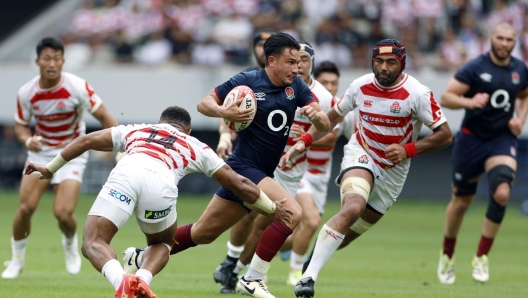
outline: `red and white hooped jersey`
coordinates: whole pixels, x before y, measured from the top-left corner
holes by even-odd
[[[401,82],[389,88],[382,87],[376,80],[374,74],[370,73],[354,80],[341,99],[335,106],[336,112],[342,116],[357,108],[359,110],[358,129],[351,140],[355,139],[371,156],[377,165],[383,168],[389,168],[394,166],[386,157],[384,150],[391,144],[404,144],[416,142],[423,124],[432,130],[447,121],[441,109],[434,99],[432,91],[410,75],[406,74]]]
[[[312,83],[309,87],[312,92],[313,97],[317,100],[323,111],[327,113],[331,109],[333,96],[331,94],[324,86],[314,79],[312,79]],[[306,151],[293,158],[288,164],[287,168],[281,170],[286,177],[292,179],[300,179],[306,170]],[[308,131],[312,124],[308,118],[300,114],[300,108],[297,108],[293,123],[303,127],[305,131]],[[293,140],[298,137],[293,134],[290,130],[286,146],[283,152],[283,156],[296,142]]]
[[[42,137],[42,143],[44,146],[44,150],[48,150],[64,146],[76,138],[85,134],[85,124],[83,120],[83,112],[87,111],[93,114],[98,109],[102,103],[101,98],[96,94],[87,81],[70,73],[62,72],[60,83],[53,87],[48,89],[44,89],[40,88],[39,83],[40,76],[37,76],[25,84],[19,89],[17,99],[17,112],[15,115],[15,122],[22,125],[29,125],[31,121],[31,117],[34,116],[36,120],[36,124],[34,135]]]
[[[210,147],[193,137],[179,131],[170,124],[162,123],[158,124],[120,125],[112,128],[112,140],[115,151],[128,153],[119,163],[131,163],[159,173],[165,173],[172,172],[177,185],[179,180],[188,174],[195,172],[201,172],[210,177],[225,164]]]
[[[307,159],[307,166],[306,171],[317,175],[330,175],[333,151],[334,151],[334,147],[318,148],[313,147],[309,147],[306,153]],[[338,129],[337,136],[345,135],[349,140],[354,132],[355,120],[354,113],[348,113],[340,123],[335,127]],[[332,101],[332,107],[341,99],[334,97]]]

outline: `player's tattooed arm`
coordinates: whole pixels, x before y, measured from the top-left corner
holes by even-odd
[[[470,86],[455,79],[456,78],[451,78],[448,84],[441,97],[440,104],[441,106],[452,109],[480,109],[484,108],[489,100],[489,95],[486,93],[478,93],[471,98],[462,97],[464,96],[462,95],[469,91]]]

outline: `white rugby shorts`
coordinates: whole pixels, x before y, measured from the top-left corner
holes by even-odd
[[[366,151],[363,147],[358,144],[355,138],[352,138],[348,144],[344,148],[344,156],[342,160],[340,173],[336,180],[336,184],[339,186],[342,175],[350,168],[364,168],[370,171],[374,176],[374,186],[370,193],[368,204],[381,214],[385,214],[395,201],[401,192],[408,173],[408,166],[398,166],[388,169],[384,169],[375,163],[373,159]],[[409,160],[404,160],[401,164],[409,163]]]
[[[286,190],[291,196],[295,198],[299,185],[300,179],[301,181],[302,176],[298,177],[297,179],[293,179],[284,174],[284,172],[278,169],[277,168],[274,172],[274,180]]]
[[[320,214],[324,214],[324,208],[326,203],[327,197],[327,192],[329,179],[329,175],[325,174],[314,174],[307,171],[303,176],[300,182],[298,187],[297,194],[303,194],[307,193],[312,195],[313,200]]]
[[[171,226],[176,222],[177,216],[176,206],[178,191],[175,180],[165,173],[160,173],[152,171],[138,165],[118,163],[116,167],[111,172],[107,181],[103,186],[94,203],[88,215],[93,215],[105,217],[111,221],[120,229],[131,215],[135,212],[137,222],[140,228],[144,233],[151,234],[157,233],[163,231]]]
[[[88,151],[78,157],[70,161],[58,170],[53,176],[50,182],[52,184],[59,184],[66,180],[75,180],[82,184],[82,180],[87,161],[88,161]],[[26,167],[29,162],[42,165],[46,165],[51,161],[61,152],[63,148],[59,148],[61,149],[56,149],[38,152],[28,151],[28,156],[26,162]],[[33,174],[41,175],[39,172],[35,172]]]

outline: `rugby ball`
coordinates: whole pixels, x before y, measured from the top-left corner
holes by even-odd
[[[225,124],[232,130],[236,131],[240,131],[246,129],[250,125],[253,120],[256,110],[257,106],[256,99],[255,95],[251,88],[244,85],[241,85],[234,88],[229,92],[225,98],[223,105],[225,107],[229,107],[240,99],[243,99],[237,107],[241,110],[252,110],[253,112],[250,116],[247,121],[243,122],[233,122],[227,119],[224,119]]]

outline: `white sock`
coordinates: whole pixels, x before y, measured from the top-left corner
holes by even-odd
[[[20,240],[16,240],[12,237],[11,236],[12,255],[12,259],[15,260],[22,260],[24,259],[27,243],[29,239],[29,235],[25,238]]]
[[[142,250],[141,249],[138,255],[136,264],[138,268],[141,268],[142,263],[142,259],[143,255],[148,247],[146,248]]]
[[[115,259],[112,259],[105,264],[102,269],[101,272],[114,287],[115,290],[117,291],[121,283],[123,276],[125,273],[119,261]]]
[[[77,233],[76,233],[70,238],[69,238],[64,234],[62,234],[63,244],[68,245],[66,246],[71,246],[72,244],[77,243]]]
[[[302,277],[312,277],[313,280],[316,281],[319,272],[326,263],[337,249],[343,241],[344,235],[336,231],[330,227],[328,225],[324,224],[318,236],[313,256],[307,269]]]
[[[244,276],[245,280],[250,281],[257,280],[261,280],[266,272],[268,271],[270,264],[271,263],[263,260],[255,253],[249,266],[248,270]]]
[[[147,285],[151,285],[150,284],[153,278],[153,276],[151,272],[145,269],[140,269],[134,274],[144,281]]]
[[[247,267],[247,264],[243,264],[239,259],[238,261],[235,268],[234,267],[233,273],[237,274],[237,275]]]
[[[244,247],[244,245],[240,246],[236,246],[230,243],[232,242],[228,241],[227,244],[228,250],[227,255],[234,258],[239,258],[242,251],[243,251]]]
[[[292,251],[291,255],[290,264],[290,272],[295,272],[302,269],[305,258],[305,255],[300,255]]]

